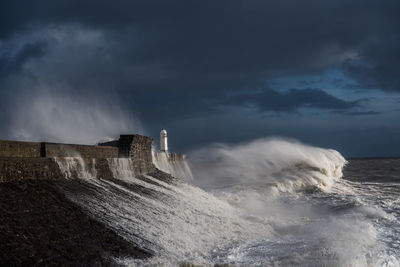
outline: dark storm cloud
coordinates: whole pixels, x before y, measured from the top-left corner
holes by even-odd
[[[255,106],[261,110],[266,111],[282,111],[284,112],[293,111],[301,107],[306,107],[332,110],[333,109],[348,109],[359,106],[359,101],[345,101],[329,94],[320,89],[307,88],[305,89],[293,89],[283,93],[272,90],[267,90],[257,93],[250,93],[238,94],[230,98],[228,102],[230,104],[241,105],[246,104],[251,106]]]
[[[0,5],[0,120],[4,122],[13,111],[9,100],[28,93],[35,97],[35,91],[44,88],[54,94],[58,92],[71,98],[84,98],[90,101],[106,102],[112,98],[121,98],[121,104],[129,108],[153,128],[181,120],[188,120],[222,113],[224,105],[246,106],[253,105],[262,111],[293,112],[302,107],[309,107],[328,110],[341,110],[343,115],[364,112],[359,101],[337,98],[327,89],[293,89],[285,93],[275,90],[270,80],[281,77],[321,74],[328,68],[341,68],[357,82],[351,88],[364,87],[399,91],[399,12],[400,2],[396,0],[381,1],[369,0],[364,1],[348,0],[329,1],[305,0],[196,1],[187,0],[177,1],[146,1],[66,0],[54,1],[48,0],[22,1],[3,1]],[[302,87],[314,87],[309,81],[304,80]],[[354,81],[342,81],[348,85]]]
[[[18,50],[15,54],[11,54],[3,53],[0,57],[0,80],[2,76],[6,76],[10,75],[14,73],[19,73],[21,70],[21,66],[29,59],[33,57],[38,57],[44,54],[44,50],[46,44],[42,42],[37,43],[30,43],[26,44]]]
[[[382,112],[372,111],[371,110],[367,111],[352,111],[338,110],[334,112],[336,113],[349,116],[355,116],[372,115],[377,115],[382,114]]]
[[[383,4],[378,1],[336,1],[332,2],[320,1],[243,1],[112,1],[57,1],[44,0],[40,1],[4,1],[1,11],[0,37],[5,38],[15,32],[36,25],[78,23],[108,32],[108,38],[114,38],[122,48],[118,49],[124,59],[138,61],[144,64],[158,64],[159,68],[173,71],[180,81],[168,80],[171,84],[163,83],[164,87],[180,86],[183,90],[196,84],[204,90],[227,89],[235,85],[239,88],[255,80],[276,75],[317,70],[344,60],[353,54],[353,64],[347,68],[350,74],[363,77],[366,70],[373,69],[377,74],[378,83],[385,79],[384,88],[394,88],[396,84],[397,64],[400,60],[392,59],[388,66],[383,62],[389,54],[388,47],[392,47],[397,53],[399,16],[397,16],[400,5],[398,1],[387,1]],[[390,37],[388,42],[376,42],[376,36]],[[146,81],[144,86],[155,87],[162,86]]]
[[[392,91],[400,91],[400,29],[397,33],[387,36],[383,36],[379,44],[369,45],[360,56],[352,60],[348,60],[344,63],[344,67],[348,74],[349,74],[357,80],[362,87],[367,88],[377,88]],[[396,22],[398,28],[400,25],[400,20]]]

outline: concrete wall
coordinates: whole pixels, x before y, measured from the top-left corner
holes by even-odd
[[[30,158],[41,157],[41,143],[37,142],[28,142],[12,141],[8,141],[0,140],[0,157],[28,157]]]

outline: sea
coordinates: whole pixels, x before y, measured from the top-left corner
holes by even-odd
[[[72,168],[81,170],[80,184],[85,184],[85,190],[66,190],[67,197],[87,210],[91,216],[105,224],[125,239],[153,253],[153,257],[142,261],[128,257],[114,259],[116,264],[127,266],[177,266],[187,264],[210,266],[217,264],[231,264],[235,266],[400,266],[400,159],[345,159],[338,151],[306,145],[294,140],[278,138],[263,138],[240,144],[214,144],[189,152],[186,162],[170,165],[166,157],[154,155],[153,160],[156,166],[178,178],[172,182],[164,181],[148,175],[139,179],[130,166],[128,159],[116,159],[112,163],[114,176],[125,183],[120,183],[95,178],[95,174],[80,161],[73,159],[58,160],[67,177]]]

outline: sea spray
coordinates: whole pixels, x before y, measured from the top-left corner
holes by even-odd
[[[143,131],[140,121],[124,108],[122,104],[117,101],[117,98],[111,98],[99,100],[97,96],[86,96],[82,95],[78,98],[75,97],[63,89],[58,92],[51,90],[52,86],[47,84],[33,84],[34,90],[19,94],[14,105],[22,106],[25,108],[15,110],[9,114],[10,126],[10,138],[21,140],[45,140],[49,142],[79,143],[82,144],[92,144],[101,140],[107,140],[112,139],[122,132],[137,132],[142,133]]]
[[[362,207],[362,200],[354,208],[352,185],[340,182],[341,169],[346,161],[336,151],[310,147],[294,142],[274,139],[254,142],[232,147],[219,145],[216,150],[207,150],[210,159],[201,156],[206,154],[202,151],[189,155],[196,174],[206,174],[213,175],[206,180],[209,192],[179,180],[169,183],[161,181],[152,174],[136,174],[129,169],[129,160],[108,160],[114,177],[107,179],[71,179],[64,188],[66,195],[72,200],[82,206],[95,218],[101,221],[125,239],[155,254],[151,260],[142,261],[126,258],[115,260],[118,264],[151,266],[158,265],[171,266],[183,261],[205,264],[222,263],[231,263],[241,266],[295,265],[310,266],[377,266],[381,263],[396,263],[387,252],[386,244],[376,243],[379,233],[374,222],[379,214],[371,217],[371,209]],[[89,169],[74,165],[75,161],[63,166],[67,168]],[[210,168],[206,172],[198,172],[201,164]],[[195,176],[195,183],[207,176]],[[340,187],[349,188],[341,193]],[[262,152],[254,151],[257,146]],[[79,172],[83,177],[87,174]]]
[[[152,151],[152,154],[153,162],[157,168],[176,177],[189,182],[193,181],[193,175],[189,166],[185,158],[179,159],[171,159],[169,154],[164,152],[158,152]]]
[[[80,157],[64,157],[60,158],[54,158],[57,163],[61,171],[65,178],[69,179],[70,178],[75,178],[88,179],[95,178],[97,175],[97,171],[95,167],[96,163],[96,159],[91,159],[89,160],[89,164],[86,164],[84,159]]]
[[[133,164],[132,159],[128,158],[110,158],[106,160],[108,161],[108,163],[113,175],[113,177],[121,179],[133,177],[135,177],[135,172],[133,168]]]
[[[329,189],[342,175],[342,169],[346,161],[337,151],[308,146],[292,140],[279,139],[275,138],[265,138],[241,144],[230,146],[223,144],[214,144],[196,151],[192,151],[189,155],[189,164],[193,173],[196,178],[195,183],[205,188],[213,188],[243,184],[273,184],[282,191],[291,191],[303,188],[308,188],[317,187],[323,190]]]
[[[70,199],[86,208],[93,217],[105,223],[120,235],[129,241],[138,245],[142,248],[151,251],[162,260],[171,263],[177,263],[182,260],[188,260],[192,262],[204,263],[210,261],[209,255],[210,249],[221,249],[235,242],[259,238],[261,228],[264,236],[268,236],[270,232],[270,226],[244,220],[235,208],[200,189],[184,183],[180,183],[176,186],[164,183],[149,176],[145,177],[160,185],[155,185],[134,177],[125,177],[123,181],[111,179],[94,179],[82,181],[72,180],[70,185],[64,189]]]
[[[189,154],[190,162],[195,179],[195,183],[212,192],[221,199],[238,208],[248,220],[262,222],[270,225],[276,235],[276,239],[265,240],[241,246],[226,254],[225,262],[233,262],[240,265],[260,265],[260,261],[266,264],[301,265],[374,266],[387,256],[382,251],[388,250],[384,244],[377,244],[377,231],[368,218],[369,214],[360,218],[358,208],[345,214],[332,213],[329,203],[346,206],[354,199],[345,197],[337,191],[337,183],[342,176],[342,168],[347,162],[337,151],[307,146],[296,141],[273,138],[267,138],[237,145],[214,144]],[[364,207],[360,210],[375,210],[372,208]],[[273,260],[269,261],[265,254],[272,256]],[[351,186],[343,191],[351,192]],[[338,187],[343,187],[340,182]],[[329,193],[333,189],[334,193]]]

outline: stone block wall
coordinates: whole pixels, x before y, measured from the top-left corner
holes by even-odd
[[[135,135],[131,144],[130,149],[130,156],[133,160],[134,168],[139,170],[141,172],[145,172],[154,167],[152,159],[152,145],[153,139],[149,137],[139,135]]]
[[[117,158],[130,158],[133,171],[138,174],[154,171],[154,166],[152,160],[152,138],[139,135],[121,135],[119,140],[101,144],[97,146],[84,145],[31,142],[3,141],[0,140],[0,182],[27,179],[56,179],[65,177],[65,175],[54,158],[58,158],[58,163],[62,162],[62,158],[73,157],[80,157],[88,168],[96,170],[96,176],[100,178],[104,177],[107,178],[112,177],[112,171],[108,163],[108,159]],[[77,174],[69,173],[69,176],[77,176]]]
[[[85,145],[65,144],[37,142],[30,142],[12,141],[0,140],[0,157],[23,158],[33,158],[46,157],[50,158],[57,157],[72,157],[95,158],[117,158],[119,154],[119,150],[117,147],[109,146],[97,146]]]
[[[41,157],[41,143],[37,142],[28,142],[14,141],[10,141],[0,140],[0,157],[31,157],[29,158]]]
[[[120,141],[124,142],[125,144],[127,140],[130,143],[129,148],[129,154],[128,156],[133,159],[144,160],[142,161],[151,162],[152,160],[152,153],[151,155],[152,148],[152,144],[153,140],[152,138],[140,135],[123,135],[120,137]],[[121,145],[119,149],[122,149]],[[120,152],[120,156],[122,156],[121,154]]]
[[[131,158],[134,166],[133,165],[134,169],[140,172],[145,172],[153,168],[154,166],[152,162],[152,146],[153,138],[145,136],[134,134],[136,135],[120,135],[119,140],[104,143],[100,143],[99,146],[118,146],[118,158]]]
[[[59,166],[54,159],[48,158],[21,158],[16,157],[12,158],[0,158],[0,183],[3,182],[15,181],[24,180],[55,180],[60,179],[64,177],[60,170]]]
[[[64,144],[60,144],[44,143],[45,151],[45,157],[51,157],[49,158],[58,157],[72,157],[93,158],[118,158],[118,148],[110,146],[96,146],[84,145]]]

